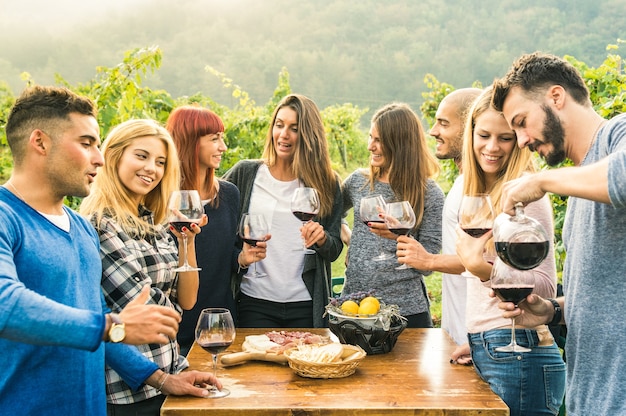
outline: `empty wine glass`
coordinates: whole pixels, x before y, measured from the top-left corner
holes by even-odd
[[[359,214],[361,220],[366,226],[370,223],[384,223],[384,220],[380,216],[380,214],[385,212],[386,207],[386,203],[381,195],[372,195],[361,199],[360,203]],[[393,258],[394,257],[392,253],[385,252],[382,247],[382,237],[377,237],[379,254],[372,258],[373,261],[381,261]]]
[[[254,214],[244,213],[240,222],[238,232],[243,241],[253,247],[259,242],[264,241],[269,231],[269,228],[264,216],[260,214]],[[252,271],[248,270],[244,277],[263,277],[268,275],[262,272],[257,272],[256,253],[254,253],[255,260],[254,265],[254,270]]]
[[[208,308],[202,310],[197,323],[195,333],[195,339],[199,346],[212,355],[212,361],[214,376],[217,377],[217,362],[218,354],[222,352],[232,344],[235,339],[236,331],[233,319],[229,310],[224,308]],[[218,398],[228,396],[231,392],[223,387],[221,391],[214,386],[209,391],[208,398]]]
[[[182,231],[183,227],[190,229],[192,223],[200,223],[204,214],[202,202],[198,191],[194,190],[182,190],[172,192],[168,204],[168,214],[167,221],[182,235],[183,243],[182,257],[184,261],[183,265],[172,270],[177,272],[196,271],[202,270],[200,268],[189,265],[187,258],[187,235]]]
[[[502,301],[514,303],[516,308],[533,291],[535,284],[534,272],[531,270],[520,270],[509,266],[496,256],[491,275],[491,288]],[[497,352],[529,352],[531,349],[518,345],[516,341],[515,332],[515,317],[511,317],[511,342],[506,346],[494,348]]]
[[[399,202],[391,202],[386,205],[385,216],[385,222],[388,229],[396,235],[408,235],[410,230],[415,226],[416,219],[414,211],[409,201],[401,201]],[[402,264],[394,269],[399,270],[410,269],[411,267],[405,264]]]
[[[291,210],[294,215],[305,224],[310,221],[319,213],[320,205],[319,195],[315,188],[305,187],[298,187],[294,193],[291,202]],[[298,250],[304,250],[305,254],[314,254],[315,251],[306,247],[306,243],[303,243],[303,248]]]

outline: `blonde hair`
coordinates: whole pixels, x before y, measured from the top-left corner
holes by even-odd
[[[518,178],[526,172],[532,172],[535,170],[532,157],[532,154],[528,148],[519,148],[519,146],[515,145],[509,158],[508,162],[497,175],[497,178],[492,189],[487,189],[487,184],[485,174],[480,165],[474,153],[473,147],[474,141],[474,129],[476,125],[476,121],[485,111],[489,110],[498,111],[491,104],[493,88],[490,86],[477,98],[470,110],[466,122],[463,139],[463,152],[462,161],[464,180],[464,186],[463,191],[464,195],[474,195],[482,193],[488,193],[497,215],[499,210],[502,193],[502,187],[505,182]]]
[[[370,165],[369,183],[372,190],[375,182],[387,172],[390,186],[398,200],[408,200],[416,213],[416,228],[420,225],[422,220],[428,179],[433,178],[439,171],[439,164],[428,148],[424,130],[417,115],[406,103],[391,103],[378,110],[372,118],[371,122],[378,132],[385,161],[385,167],[375,167]]]
[[[320,218],[331,214],[338,183],[338,177],[333,170],[327,143],[323,122],[318,108],[312,100],[302,95],[296,94],[290,94],[282,99],[274,110],[262,157],[266,164],[270,167],[275,166],[277,154],[273,138],[273,129],[279,110],[286,106],[293,109],[297,115],[298,138],[292,168],[294,175],[306,186],[317,189],[320,199]]]
[[[166,219],[168,198],[173,191],[179,189],[180,177],[179,162],[175,145],[168,131],[155,121],[147,119],[134,119],[120,124],[110,131],[102,146],[102,152],[106,163],[97,174],[89,196],[84,199],[80,208],[80,213],[87,216],[95,215],[96,227],[98,227],[105,213],[113,219],[128,235],[144,236],[155,232],[154,225],[139,217],[137,206],[120,180],[118,173],[119,164],[124,152],[135,139],[146,137],[154,137],[162,141],[166,147],[167,157],[163,177],[157,186],[146,195],[142,203],[148,209],[153,212],[155,224],[163,224]]]

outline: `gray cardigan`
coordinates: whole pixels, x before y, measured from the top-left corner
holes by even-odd
[[[305,260],[302,278],[311,296],[313,305],[313,327],[326,327],[328,323],[326,318],[324,318],[325,306],[331,298],[331,263],[338,258],[343,248],[343,244],[340,237],[342,210],[342,202],[340,182],[337,177],[335,195],[331,215],[316,219],[324,228],[327,239],[323,246],[312,246],[316,254],[305,256]],[[240,217],[244,212],[248,212],[253,185],[258,169],[264,162],[260,160],[242,160],[237,163],[224,175],[224,179],[234,184],[239,188],[241,196]],[[241,273],[234,283],[234,291],[238,296],[241,279]]]

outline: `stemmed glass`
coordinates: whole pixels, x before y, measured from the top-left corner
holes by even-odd
[[[380,216],[380,214],[385,212],[386,208],[386,203],[381,195],[374,195],[362,198],[360,203],[359,214],[361,221],[368,225],[368,223],[384,223],[384,220]],[[384,251],[382,247],[382,237],[378,236],[378,246],[379,254],[372,258],[373,261],[382,261],[393,258],[393,254]]]
[[[459,209],[458,216],[459,225],[467,234],[477,238],[482,236],[493,228],[495,214],[491,200],[488,194],[477,194],[473,196],[463,195]]]
[[[391,202],[386,205],[385,216],[385,222],[388,229],[396,235],[408,235],[410,230],[415,226],[416,219],[414,211],[409,201],[401,201],[399,202]],[[410,269],[411,267],[405,264],[402,264],[394,269],[399,270]]]
[[[270,230],[264,216],[260,214],[256,214],[244,213],[240,222],[238,233],[244,242],[254,247],[258,242],[265,241],[266,236]],[[262,272],[257,272],[256,253],[254,253],[255,262],[253,271],[248,270],[244,277],[263,277],[268,275]]]
[[[232,344],[235,339],[236,333],[234,322],[231,314],[229,310],[224,308],[208,308],[202,310],[198,320],[195,332],[195,339],[199,346],[212,355],[214,376],[217,378],[217,358],[219,353],[222,352]],[[208,398],[218,398],[228,396],[231,392],[223,387],[220,391],[214,386],[209,391]]]
[[[294,193],[291,202],[291,210],[294,215],[305,224],[312,220],[319,212],[320,206],[320,201],[318,193],[315,188],[305,187],[298,187]],[[304,250],[305,254],[314,254],[315,251],[306,247],[306,243],[303,243],[304,248],[294,250]]]
[[[495,216],[495,212],[489,194],[477,194],[472,196],[466,195],[462,197],[458,213],[458,221],[459,225],[463,231],[473,237],[478,238],[482,236],[493,228]],[[494,250],[488,250],[485,254],[485,259],[491,263],[494,257],[492,251]],[[460,273],[465,276],[470,276],[469,272]]]
[[[534,272],[531,270],[520,270],[509,266],[496,256],[491,275],[491,288],[502,301],[514,303],[516,308],[533,291],[535,284]],[[511,332],[511,342],[506,346],[494,348],[497,352],[530,352],[531,349],[521,346],[516,343],[515,330],[515,317],[512,317]]]
[[[183,245],[182,256],[184,260],[183,265],[172,270],[177,272],[198,271],[202,269],[190,266],[187,259],[187,236],[182,230],[183,227],[190,229],[192,223],[200,223],[204,214],[204,211],[199,193],[195,190],[182,190],[172,192],[168,204],[168,212],[167,221],[182,235]]]

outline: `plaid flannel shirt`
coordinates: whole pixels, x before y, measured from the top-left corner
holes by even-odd
[[[101,285],[107,304],[113,312],[119,312],[135,297],[140,293],[142,287],[147,284],[151,286],[150,303],[171,307],[182,314],[182,310],[177,301],[177,274],[172,271],[178,264],[178,248],[174,240],[164,227],[157,227],[158,232],[143,239],[128,235],[109,217],[105,215],[102,220],[98,232],[101,246],[100,250],[103,272]],[[106,366],[106,380],[107,402],[118,404],[128,404],[147,399],[160,394],[154,387],[143,385],[134,392],[114,370]],[[144,356],[157,364],[161,370],[173,374],[178,373],[188,366],[186,359],[178,354],[176,339],[167,344],[150,344],[137,346]],[[153,213],[144,207],[139,207],[140,216],[153,224]]]

